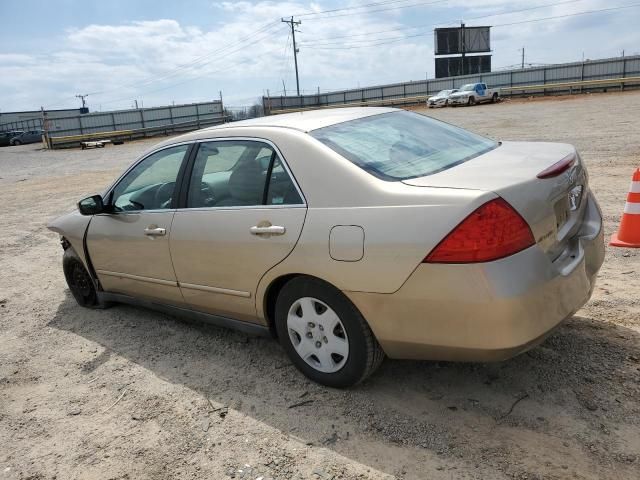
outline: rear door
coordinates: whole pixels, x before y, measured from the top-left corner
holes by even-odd
[[[94,215],[89,226],[87,236],[87,246],[92,263],[105,291],[146,298],[168,304],[180,305],[184,303],[178,286],[169,251],[169,236],[175,211],[177,179],[190,145],[180,145],[161,150],[146,157],[124,175],[107,196],[107,203],[112,206],[113,213]]]
[[[184,206],[176,211],[170,239],[171,256],[181,290],[186,302],[197,310],[247,321],[256,322],[255,294],[259,280],[267,271],[285,258],[293,249],[301,233],[306,213],[304,198],[277,149],[271,143],[256,139],[226,139],[200,143],[189,173],[190,179]]]

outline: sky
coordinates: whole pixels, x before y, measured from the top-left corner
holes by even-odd
[[[130,108],[136,100],[145,107],[206,101],[219,98],[221,92],[226,106],[254,105],[266,91],[273,95],[295,94],[295,75],[290,28],[280,18],[293,16],[302,22],[296,34],[301,91],[307,93],[434,78],[433,27],[455,26],[463,19],[468,26],[491,25],[493,71],[521,64],[521,48],[525,48],[525,64],[547,64],[626,55],[640,54],[640,0],[475,0],[373,0],[317,1],[107,0],[34,0],[20,6],[9,0],[0,0],[0,11],[12,13],[3,19],[0,31],[0,112],[79,107],[80,101],[75,94],[89,94],[86,100],[91,112]],[[576,15],[572,14],[626,6],[634,7]]]

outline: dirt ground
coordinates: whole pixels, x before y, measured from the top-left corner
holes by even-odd
[[[378,372],[358,388],[342,391],[316,386],[291,367],[278,343],[127,306],[92,312],[78,307],[67,292],[61,268],[61,249],[56,235],[45,229],[46,220],[72,208],[79,197],[99,191],[155,139],[97,150],[44,151],[35,145],[0,149],[0,202],[2,206],[0,246],[0,479],[357,479],[543,479],[640,479],[640,251],[609,248],[593,299],[541,346],[510,361],[494,364],[386,361]],[[494,105],[423,111],[430,115],[499,139],[560,141],[576,144],[589,168],[592,187],[602,206],[607,237],[616,230],[633,170],[640,165],[640,91],[548,99],[507,101]]]

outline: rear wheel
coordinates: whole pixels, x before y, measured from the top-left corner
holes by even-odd
[[[88,308],[97,308],[100,306],[98,300],[94,282],[81,260],[77,256],[74,251],[70,248],[65,251],[63,258],[63,268],[67,284],[73,296],[79,305]]]
[[[307,277],[298,277],[287,283],[283,288],[276,301],[275,319],[277,333],[283,347],[296,367],[311,380],[327,386],[340,388],[355,385],[373,373],[383,360],[384,354],[368,325],[356,307],[336,288],[318,279]]]
[[[23,143],[19,140],[15,140],[11,143],[15,146],[23,145],[21,144]]]
[[[496,103],[498,100],[498,94],[496,93],[494,93],[492,97],[492,103]]]

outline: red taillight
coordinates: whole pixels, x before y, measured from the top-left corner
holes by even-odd
[[[570,154],[565,157],[552,165],[538,174],[537,173],[537,178],[541,179],[545,179],[554,177],[559,175],[567,170],[574,165],[575,161],[575,154]]]
[[[487,262],[509,256],[533,245],[535,241],[529,225],[503,198],[497,198],[486,203],[474,211],[445,237],[429,254],[422,262],[431,263],[464,263]]]

